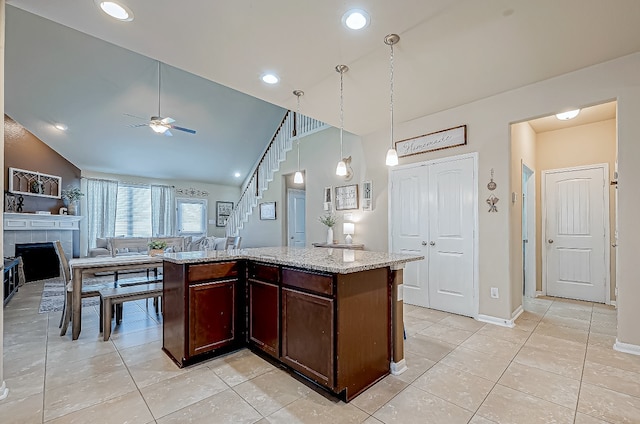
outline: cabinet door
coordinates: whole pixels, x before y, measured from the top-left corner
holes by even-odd
[[[254,280],[249,280],[249,338],[251,343],[273,356],[277,358],[279,355],[279,301],[278,286],[260,281]]]
[[[282,292],[282,353],[281,360],[288,365],[315,381],[330,388],[334,386],[334,300],[332,299],[305,293],[283,287]]]
[[[225,281],[209,282],[189,286],[189,352],[190,356],[210,351],[232,343],[235,337],[236,293],[237,280],[223,280]]]

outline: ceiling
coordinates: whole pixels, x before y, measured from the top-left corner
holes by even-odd
[[[204,122],[224,116],[214,127],[228,127],[227,136],[237,148],[236,134],[254,126],[242,121],[245,107],[213,106],[213,93],[177,80],[182,70],[284,108],[295,109],[294,89],[303,89],[302,113],[339,127],[339,78],[333,67],[345,63],[351,68],[344,78],[345,129],[361,136],[389,126],[389,47],[382,43],[385,35],[398,32],[402,40],[395,46],[395,120],[402,122],[599,63],[640,51],[640,2],[636,0],[615,0],[615,5],[599,0],[439,0],[327,0],[311,2],[288,0],[183,1],[157,0],[122,0],[136,14],[133,22],[121,23],[107,17],[89,0],[78,2],[66,1],[8,0],[11,5],[111,43],[95,51],[94,42],[74,31],[66,31],[54,42],[44,30],[52,26],[36,21],[15,38],[11,33],[27,15],[9,7],[7,23],[7,43],[6,110],[10,115],[16,96],[11,90],[25,90],[19,116],[12,116],[37,135],[45,132],[35,124],[65,118],[69,119],[68,141],[44,140],[60,152],[65,142],[69,145],[63,154],[71,159],[77,149],[83,150],[81,163],[71,160],[83,169],[93,169],[97,140],[110,147],[125,136],[127,148],[141,145],[139,154],[126,155],[127,163],[141,161],[150,143],[163,151],[168,149],[185,174],[200,172],[194,179],[215,181],[213,175],[205,176],[204,168],[228,167],[240,157],[216,155],[226,139],[202,133]],[[152,61],[132,52],[167,63],[166,90],[171,90],[173,72],[176,86],[163,102],[163,114],[178,119],[176,124],[197,129],[207,142],[216,146],[208,153],[191,149],[195,139],[186,134],[180,137],[140,139],[125,135],[123,111],[145,117],[157,110],[155,86],[157,72]],[[351,7],[363,7],[371,16],[371,24],[357,33],[342,26],[340,17]],[[18,57],[10,56],[11,43],[24,43],[23,37],[40,48],[38,55],[27,59],[26,65],[9,71]],[[68,72],[75,92],[73,97],[57,85],[52,75]],[[278,74],[282,82],[272,87],[258,79],[267,70]],[[271,114],[271,135],[284,111],[264,106]],[[45,93],[54,108],[33,112]],[[113,45],[127,49],[104,61],[101,55],[116,49]],[[259,154],[243,150],[252,165]],[[88,123],[74,136],[75,121]],[[131,131],[148,132],[149,128],[126,129],[128,135]],[[109,138],[102,137],[103,131],[113,132]],[[231,108],[235,116],[221,114]],[[241,169],[244,177],[252,166]],[[36,92],[31,84],[40,84]]]
[[[614,101],[580,109],[581,110],[577,117],[570,120],[558,120],[555,115],[548,116],[528,121],[533,130],[537,133],[552,131],[608,120],[616,118],[616,102]]]

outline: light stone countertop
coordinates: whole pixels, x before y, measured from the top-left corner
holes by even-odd
[[[266,247],[224,251],[206,251],[171,253],[167,253],[162,256],[166,261],[179,264],[189,264],[242,259],[246,259],[279,265],[289,266],[312,270],[343,274],[351,273],[390,266],[400,268],[407,262],[421,260],[424,256],[404,254],[392,254],[384,252],[321,248]]]

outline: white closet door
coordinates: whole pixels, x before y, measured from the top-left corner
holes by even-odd
[[[473,277],[474,263],[474,207],[474,164],[473,157],[431,164],[429,168],[429,291],[430,307],[441,310],[469,316],[474,315],[474,281]]]

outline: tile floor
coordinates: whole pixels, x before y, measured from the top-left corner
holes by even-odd
[[[5,310],[4,369],[10,396],[0,403],[0,423],[21,423],[217,423],[459,423],[640,423],[640,357],[612,351],[616,330],[616,313],[612,308],[591,303],[543,298],[528,301],[515,329],[483,324],[468,318],[406,305],[405,324],[408,338],[405,348],[409,370],[398,376],[389,376],[348,404],[328,398],[246,350],[180,370],[161,351],[161,326],[153,313],[147,314],[143,301],[125,304],[125,319],[107,343],[98,337],[98,318],[95,308],[84,308],[82,333],[78,342],[58,335],[59,313],[37,314],[42,286],[33,283],[22,288]]]

